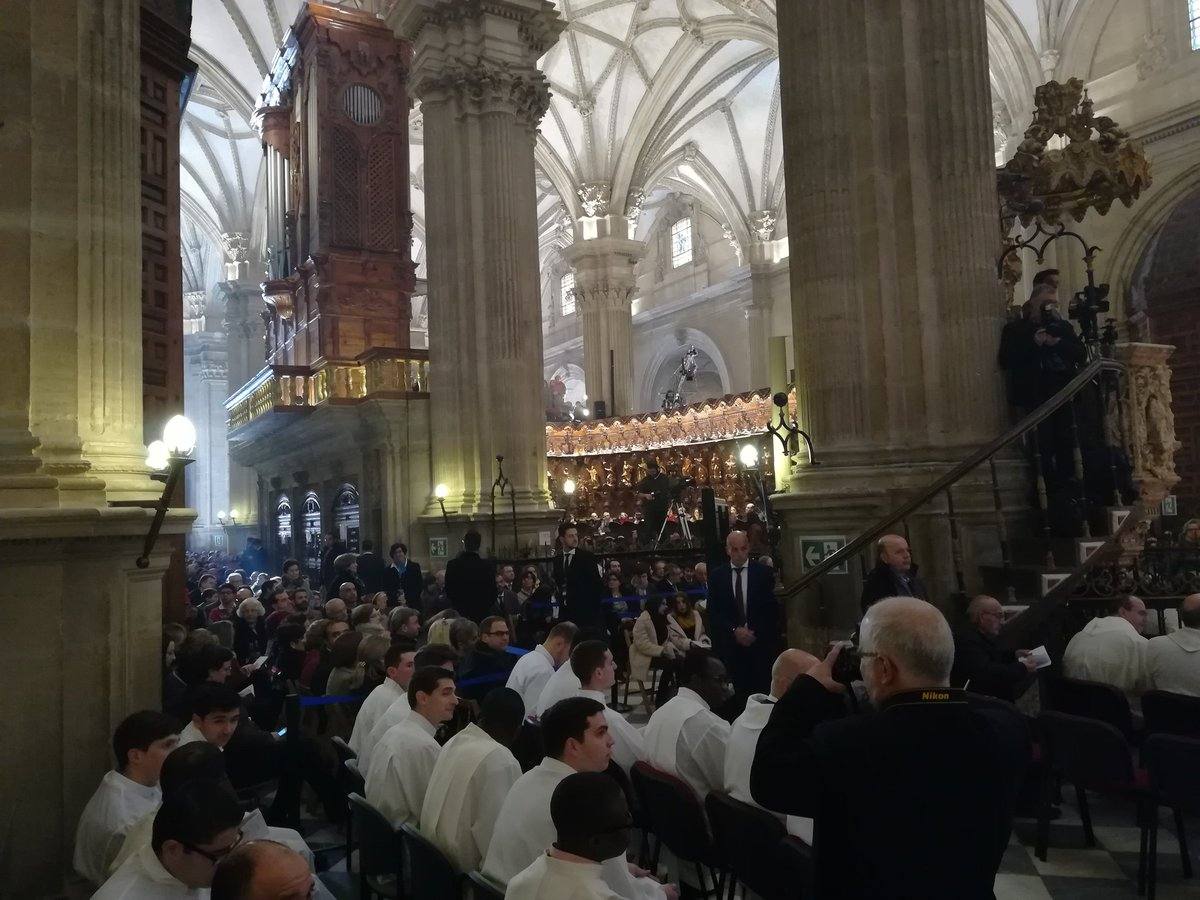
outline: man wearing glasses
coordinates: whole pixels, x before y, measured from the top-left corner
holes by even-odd
[[[465,699],[482,702],[483,697],[493,689],[505,685],[518,657],[508,652],[511,635],[507,618],[500,616],[487,616],[480,624],[480,637],[459,667],[459,695]]]
[[[187,784],[166,796],[154,819],[151,844],[128,858],[94,896],[92,900],[140,900],[184,898],[199,900],[207,897],[216,864],[240,843],[243,812],[233,792],[228,786],[216,781],[198,780]]]
[[[969,603],[967,610],[969,625],[955,632],[955,659],[951,679],[952,685],[964,687],[973,693],[989,695],[1013,702],[1032,685],[1032,673],[1036,671],[1037,663],[1028,650],[1013,650],[1002,647],[996,642],[1004,620],[1003,607],[996,598],[986,595],[978,595]]]

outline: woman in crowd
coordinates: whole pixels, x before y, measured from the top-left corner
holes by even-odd
[[[244,665],[254,661],[266,652],[267,642],[263,605],[258,600],[250,599],[241,602],[237,608],[237,613],[233,623],[234,631],[234,639],[233,648],[240,662]]]
[[[516,594],[520,610],[517,619],[517,646],[532,648],[542,641],[554,622],[549,588],[541,583],[536,567],[529,566],[522,571],[519,589]]]
[[[673,683],[671,676],[679,652],[670,639],[665,598],[650,598],[633,626],[630,650],[630,679],[639,683],[647,713],[652,713],[656,706],[665,701],[666,695]],[[652,698],[649,691],[650,671],[652,664],[662,672],[656,698]]]
[[[436,645],[451,646],[450,635],[450,629],[456,617],[444,615],[444,611],[429,623],[427,633],[427,643]]]
[[[350,622],[353,629],[364,635],[379,634],[386,632],[386,620],[385,613],[381,612],[373,603],[362,603],[354,608],[350,617]],[[382,596],[386,606],[386,594],[380,594],[376,596]]]
[[[338,637],[333,643],[330,655],[331,670],[326,682],[324,693],[327,696],[339,696],[349,694],[359,689],[363,682],[363,668],[358,659],[358,648],[363,639],[363,635],[355,630]]]
[[[671,641],[681,654],[686,653],[693,645],[707,649],[711,647],[711,641],[705,633],[702,618],[694,608],[692,599],[682,591],[676,593],[672,601],[672,611],[667,615],[668,633]]]
[[[479,638],[479,626],[471,620],[464,617],[458,617],[451,622],[449,636],[450,645],[459,655],[461,660],[475,645]]]
[[[308,652],[300,683],[305,686],[305,676],[308,680],[307,685],[314,695],[324,695],[332,666],[332,646],[343,635],[349,633],[351,627],[345,622],[324,619],[314,622],[305,636],[305,647]]]
[[[391,636],[384,633],[368,635],[359,644],[357,654],[359,663],[363,673],[362,683],[356,692],[366,695],[381,684],[386,676],[386,669],[384,661],[385,654],[391,645]]]

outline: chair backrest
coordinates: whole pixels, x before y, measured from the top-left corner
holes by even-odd
[[[390,877],[400,878],[401,868],[401,843],[399,834],[391,825],[387,818],[357,792],[348,795],[359,852],[359,863],[364,876],[385,878]]]
[[[788,835],[779,843],[777,853],[777,870],[781,881],[790,886],[791,891],[787,896],[792,900],[815,895],[814,889],[813,856],[812,848],[799,838]]]
[[[1163,733],[1200,738],[1200,698],[1163,691],[1153,690],[1145,693],[1142,697],[1142,710],[1146,733]]]
[[[334,735],[331,739],[339,759],[343,762],[348,759],[354,759],[358,756],[345,740],[339,735]]]
[[[1038,717],[1038,726],[1044,738],[1050,765],[1067,780],[1080,787],[1101,790],[1132,786],[1135,781],[1130,747],[1121,732],[1109,723],[1095,719],[1053,711],[1044,711]]]
[[[786,831],[783,822],[775,815],[763,809],[732,798],[722,793],[712,793],[704,800],[715,843],[737,878],[743,885],[767,900],[794,896],[794,887],[780,880],[775,860]]]
[[[349,791],[352,791],[361,795],[365,795],[365,778],[359,766],[357,758],[352,758],[344,760],[343,765],[347,774],[348,786]]]
[[[1114,686],[1098,682],[1075,679],[1054,675],[1047,675],[1042,682],[1043,707],[1059,712],[1103,721],[1112,725],[1128,740],[1134,737],[1133,722],[1128,700],[1124,694]]]
[[[410,824],[403,824],[400,832],[402,841],[407,879],[405,884],[407,900],[445,900],[459,896],[462,877],[455,867],[438,848]]]
[[[1147,738],[1141,749],[1141,762],[1149,772],[1152,785],[1160,797],[1160,802],[1186,813],[1200,813],[1200,779],[1196,776],[1200,768],[1200,739],[1169,734],[1154,734]]]
[[[469,900],[504,900],[505,888],[498,885],[481,872],[471,871],[464,883],[465,887],[464,895]]]
[[[631,772],[631,780],[652,831],[676,856],[686,861],[710,864],[715,861],[716,849],[709,834],[703,809],[694,792],[688,784],[675,776],[657,769],[642,761],[637,761]]]

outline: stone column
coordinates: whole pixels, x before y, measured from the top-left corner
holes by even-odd
[[[426,155],[426,221],[428,261],[433,481],[449,486],[448,507],[469,514],[487,513],[496,455],[504,455],[504,471],[513,483],[520,512],[536,515],[552,508],[546,485],[546,453],[542,396],[542,345],[534,175],[534,147],[537,127],[549,104],[548,84],[536,67],[537,61],[555,42],[564,24],[548,0],[490,0],[485,4],[440,0],[401,0],[391,19],[398,33],[413,42],[412,91],[422,102]],[[428,512],[439,514],[430,485]]]
[[[777,267],[773,242],[777,217],[771,210],[762,210],[751,215],[751,239],[749,258],[751,277],[751,301],[746,311],[748,326],[750,374],[750,387],[755,389],[771,385],[770,356],[770,344],[772,333],[773,298],[771,288],[771,278]]]
[[[227,390],[230,395],[247,382],[265,366],[264,322],[260,312],[264,307],[259,285],[249,279],[246,263],[233,257],[227,249],[226,274],[233,279],[218,284],[215,289],[224,302],[225,314],[223,325],[226,334]],[[258,522],[256,476],[254,470],[231,461],[228,465],[228,509],[238,509],[240,523],[253,524]],[[223,236],[227,248],[232,245],[227,236]]]
[[[814,4],[780,3],[779,28],[796,378],[799,422],[813,436],[822,466],[796,466],[791,493],[777,503],[793,533],[844,533],[851,536],[1001,430],[1003,406],[995,359],[1004,303],[994,270],[998,239],[984,0],[826,0]],[[945,550],[944,521],[912,522],[915,558],[937,576]],[[856,609],[851,600],[834,618],[852,619]],[[963,496],[958,511],[969,518],[972,501]],[[932,588],[944,597],[944,579]]]
[[[633,411],[632,311],[631,306],[637,288],[635,266],[645,254],[645,243],[617,237],[605,237],[579,241],[563,250],[574,271],[577,310],[581,318],[586,392],[591,405],[603,399],[609,416],[625,415]]]

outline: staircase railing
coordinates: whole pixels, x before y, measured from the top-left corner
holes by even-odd
[[[1109,358],[1099,358],[1091,361],[1065,386],[1002,434],[973,452],[947,472],[931,482],[841,548],[810,568],[798,579],[780,589],[778,596],[785,598],[795,596],[811,586],[824,575],[845,564],[900,522],[942,493],[946,498],[957,587],[960,592],[965,590],[959,530],[952,491],[955,485],[984,462],[989,463],[993,508],[1000,539],[1002,561],[1011,598],[1011,578],[1012,558],[995,459],[998,453],[1028,435],[1034,444],[1033,454],[1037,483],[1037,502],[1046,549],[1046,566],[1055,567],[1049,504],[1042,458],[1036,447],[1037,427],[1067,405],[1071,410],[1074,478],[1081,510],[1083,537],[1090,537],[1087,493],[1076,412],[1073,401],[1095,382],[1102,396],[1101,417],[1109,410],[1108,397],[1114,397],[1119,441],[1124,444],[1125,418],[1119,381],[1126,371],[1124,364]],[[1109,452],[1108,459],[1112,479],[1115,505],[1120,505],[1120,485],[1115,454]]]

